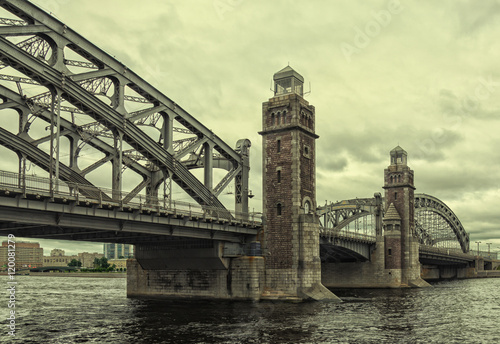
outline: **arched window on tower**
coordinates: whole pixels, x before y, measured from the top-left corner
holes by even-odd
[[[276,205],[277,215],[280,216],[282,215],[282,207],[281,203],[279,203]]]
[[[278,170],[277,173],[277,183],[281,183],[281,170]]]
[[[402,182],[401,181],[401,175],[398,175],[398,183]]]
[[[286,124],[287,122],[287,112],[285,111],[283,111],[282,118],[282,124]]]
[[[311,205],[309,201],[305,201],[304,206],[304,212],[305,214],[309,214],[310,208],[311,210]]]
[[[275,125],[275,115],[273,112],[271,115],[271,125],[275,126],[273,125]]]
[[[393,176],[390,176],[390,182],[392,185],[393,181]]]
[[[277,118],[277,125],[280,125],[281,123],[281,115],[278,111]]]

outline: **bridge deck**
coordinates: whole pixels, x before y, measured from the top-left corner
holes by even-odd
[[[143,197],[124,204],[99,195],[108,195],[101,189],[93,188],[93,197],[83,196],[78,192],[78,185],[73,185],[65,191],[49,192],[47,180],[43,180],[35,186],[22,183],[23,187],[0,179],[0,235],[13,234],[22,237],[32,237],[58,239],[132,243],[160,240],[164,237],[183,237],[242,242],[242,237],[255,236],[262,226],[261,217],[254,214],[239,214],[223,209],[216,209],[182,202],[162,203],[150,198]]]

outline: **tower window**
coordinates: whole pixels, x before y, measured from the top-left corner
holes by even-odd
[[[281,123],[281,115],[279,112],[277,115],[277,125],[280,125]]]
[[[281,203],[278,203],[276,206],[277,211],[277,215],[280,216],[282,215],[282,207]]]
[[[279,153],[281,150],[281,140],[278,139],[277,142],[277,152]]]
[[[391,256],[392,254],[392,250],[390,247],[388,250],[388,256]]]
[[[308,214],[310,210],[311,206],[310,207],[310,202],[308,201],[307,200],[304,204],[304,210],[305,214]]]
[[[273,125],[275,125],[275,115],[273,112],[271,115],[271,125],[275,126]]]
[[[277,182],[280,183],[281,183],[281,170],[278,170],[277,173]]]
[[[303,152],[304,157],[308,158],[312,157],[310,155],[311,150],[309,146],[308,145],[304,145]]]
[[[393,181],[393,176],[390,176],[390,182],[392,185]]]
[[[397,197],[397,192],[395,192],[394,194],[394,198],[396,201]]]

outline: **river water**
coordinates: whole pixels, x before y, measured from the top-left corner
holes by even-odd
[[[322,303],[224,302],[216,301],[190,302],[126,299],[126,279],[66,277],[68,278],[16,276],[16,334],[15,339],[7,335],[6,320],[2,321],[2,330],[0,342],[27,343],[243,343],[493,343],[500,343],[500,279],[482,279],[444,282],[434,284],[433,288],[400,290],[351,290],[335,291],[342,299],[343,303]],[[2,320],[7,318],[7,293],[1,306]],[[7,288],[7,276],[1,276],[0,280]]]

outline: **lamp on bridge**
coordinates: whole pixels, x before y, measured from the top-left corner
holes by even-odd
[[[475,244],[476,242],[478,247],[477,250],[477,254],[479,257],[479,243],[480,245],[481,241],[476,241]]]

